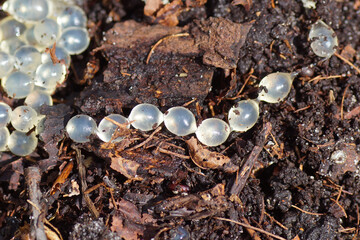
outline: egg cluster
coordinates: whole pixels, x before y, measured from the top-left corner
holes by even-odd
[[[290,91],[292,83],[294,78],[294,74],[278,72],[270,74],[262,79],[259,85],[261,90],[257,99],[251,100],[243,100],[238,102],[229,110],[228,119],[229,124],[222,120],[217,118],[211,118],[204,120],[198,127],[194,114],[186,108],[177,106],[171,108],[163,114],[157,107],[151,104],[139,104],[132,109],[128,118],[117,114],[112,114],[101,120],[98,126],[92,118],[86,115],[77,115],[70,119],[66,126],[66,130],[70,138],[74,141],[80,143],[84,143],[90,141],[91,134],[96,134],[103,142],[118,142],[122,140],[121,136],[113,140],[113,135],[118,127],[113,121],[128,127],[131,126],[142,131],[148,131],[153,130],[163,122],[168,131],[178,136],[184,136],[195,133],[199,141],[205,145],[210,146],[218,146],[226,141],[231,131],[244,132],[253,127],[257,121],[259,116],[259,102],[264,101],[270,103],[277,103],[284,99]],[[112,121],[107,120],[109,117]]]
[[[82,9],[69,0],[8,0],[3,4],[3,8],[9,15],[0,21],[0,75],[2,88],[10,98],[19,99],[19,103],[24,99],[24,105],[16,107],[13,111],[6,103],[0,102],[0,152],[10,150],[14,155],[24,156],[29,154],[35,150],[38,140],[36,136],[43,130],[42,126],[45,116],[40,114],[40,108],[43,104],[52,106],[53,102],[51,95],[55,92],[57,87],[64,82],[71,59],[70,55],[82,53],[88,47],[90,40],[86,27],[87,17]],[[10,122],[14,131],[10,134],[8,126]],[[35,128],[35,131],[29,131]]]

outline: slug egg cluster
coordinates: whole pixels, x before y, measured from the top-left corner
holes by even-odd
[[[10,14],[0,21],[0,75],[2,88],[10,98],[19,99],[16,103],[17,107],[13,110],[6,103],[0,102],[0,152],[9,150],[14,154],[20,156],[26,156],[35,150],[38,140],[36,136],[42,132],[45,116],[40,114],[40,107],[45,104],[51,106],[53,102],[51,95],[55,92],[57,87],[65,81],[67,72],[71,61],[71,55],[81,53],[88,47],[90,40],[86,27],[87,17],[82,9],[69,0],[8,0],[3,5],[2,9]],[[50,49],[55,47],[55,57],[50,54]],[[9,123],[15,130],[10,133],[8,127]],[[19,105],[23,102],[23,106]]]
[[[258,98],[253,100],[242,100],[235,104],[230,110],[228,116],[228,123],[218,118],[211,118],[203,120],[198,127],[193,113],[184,107],[173,107],[167,110],[164,114],[155,106],[151,104],[140,104],[134,107],[131,111],[128,119],[118,114],[112,114],[106,117],[127,127],[131,126],[142,131],[147,131],[154,130],[163,122],[168,131],[177,136],[186,136],[194,133],[201,143],[208,146],[217,146],[223,144],[227,139],[231,131],[244,132],[253,127],[257,121],[259,116],[259,102],[264,101],[270,103],[277,103],[283,100],[287,96],[290,91],[294,75],[289,73],[281,73],[280,72],[270,74],[261,80],[260,84],[261,90]],[[67,122],[66,130],[70,138],[74,141],[80,143],[89,142],[91,135],[96,134],[103,142],[118,142],[122,140],[121,136],[113,140],[113,136],[118,126],[105,118],[101,120],[98,127],[92,118],[86,115],[76,115]]]

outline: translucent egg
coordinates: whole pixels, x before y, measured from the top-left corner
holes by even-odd
[[[7,127],[4,127],[0,128],[0,152],[2,151],[6,151],[7,149],[8,142],[10,134],[8,129]]]
[[[5,10],[10,12],[14,17],[20,21],[24,22],[27,21],[40,21],[46,18],[49,12],[48,0],[8,0],[8,5],[6,5]]]
[[[38,116],[35,110],[32,108],[28,106],[19,106],[12,111],[11,118],[11,123],[14,128],[19,131],[23,132],[27,132],[37,125],[38,121]]]
[[[315,54],[320,57],[329,58],[336,52],[336,49],[338,45],[338,39],[335,33],[331,27],[330,27],[321,20],[316,21],[311,27],[309,35],[309,39],[311,42],[310,46]]]
[[[57,39],[60,33],[59,25],[57,24],[55,20],[47,18],[35,24],[34,29],[34,36],[37,42],[42,45],[50,45],[54,43]]]
[[[1,78],[7,75],[13,70],[14,66],[14,60],[13,56],[10,55],[5,52],[0,51],[0,78]]]
[[[86,28],[87,18],[84,12],[80,7],[73,5],[74,6],[69,6],[64,9],[57,18],[57,22],[62,29],[64,29],[70,27],[77,27]]]
[[[18,21],[11,16],[9,16],[1,20],[0,25],[0,38],[1,40],[5,40],[14,37],[18,37],[26,30],[26,26],[22,23]]]
[[[28,26],[24,33],[21,37],[22,40],[28,45],[35,46],[35,48],[38,44],[38,43],[35,38],[34,33],[34,25],[30,25],[32,26]]]
[[[134,128],[144,131],[148,131],[153,130],[159,126],[163,121],[163,115],[157,107],[151,104],[139,104],[132,109],[128,118]]]
[[[34,47],[32,46],[27,45],[20,47],[15,53],[15,67],[21,71],[30,75],[34,73],[37,68],[40,63],[41,65],[41,55],[39,51]]]
[[[289,94],[294,77],[293,75],[289,73],[277,72],[278,73],[273,73],[268,75],[261,80],[259,84],[259,87],[263,87],[263,88],[259,94],[258,99],[260,101],[264,101],[270,103],[277,103],[281,101]]]
[[[35,85],[42,87],[46,89],[53,89],[55,88],[57,84],[61,84],[65,79],[66,75],[66,66],[60,63],[53,64],[52,62],[46,62],[48,63],[41,64],[37,69],[35,73]]]
[[[246,131],[253,127],[257,121],[259,116],[259,105],[257,101],[253,100],[242,100],[234,105],[229,111],[228,118],[229,124],[232,130],[237,131],[245,132]]]
[[[178,136],[185,136],[191,134],[195,132],[197,128],[196,123],[196,121],[193,113],[187,109],[183,107],[173,107],[168,110],[164,115],[164,123],[167,129],[172,133]]]
[[[67,50],[69,54],[73,55],[74,54],[79,54],[86,50],[89,45],[90,41],[90,39],[87,30],[83,28],[77,27],[70,27],[66,29],[65,29],[62,34],[59,41],[59,46],[63,47]]]
[[[25,132],[13,131],[9,137],[8,143],[8,147],[11,152],[16,155],[21,156],[25,156],[30,154],[36,149],[38,141],[34,132],[28,135]]]
[[[66,126],[66,130],[69,136],[74,142],[81,143],[89,142],[90,141],[90,137],[96,130],[96,126],[97,128],[95,121],[90,117],[86,115],[76,115],[70,119]]]
[[[45,125],[44,124],[46,119],[46,115],[40,115],[38,119],[38,122],[36,126],[35,131],[36,135],[39,135],[44,132],[45,128]],[[43,140],[40,135],[39,138],[41,140]]]
[[[104,118],[105,119],[102,119],[98,126],[97,133],[98,137],[103,141],[105,142],[109,142],[111,139],[115,131],[118,127],[118,126]],[[121,115],[117,114],[112,114],[107,116],[107,118],[109,118],[121,124],[127,123],[128,121],[126,118]],[[118,142],[120,142],[123,138],[121,137],[115,138],[117,139],[112,140],[113,143]],[[127,125],[128,129],[130,126],[131,125]]]
[[[40,109],[42,105],[46,105],[51,106],[53,105],[53,101],[51,96],[47,93],[43,91],[37,90],[33,91],[26,97],[26,98],[24,102],[26,105],[31,107],[38,113],[40,113]]]
[[[55,50],[55,54],[58,59],[60,60],[64,60],[67,68],[70,66],[71,58],[68,52],[63,47],[57,46],[56,46]],[[49,53],[44,52],[41,57],[42,63],[52,62],[52,61],[51,57]],[[51,46],[47,48],[52,48],[52,46]]]
[[[1,50],[11,55],[14,55],[15,51],[20,48],[20,47],[25,45],[25,43],[23,41],[16,37],[14,37],[9,39],[1,41],[0,46]]]
[[[230,133],[230,128],[228,124],[222,120],[215,118],[210,118],[205,120],[200,124],[195,133],[199,141],[203,144],[209,146],[217,146],[223,144],[227,139]]]
[[[16,71],[9,74],[9,75],[2,79],[2,86],[7,94],[8,94],[8,96],[16,99],[20,99],[24,98],[33,90],[34,86],[33,82],[31,77],[23,72]]]
[[[12,110],[10,106],[7,104],[3,102],[0,102],[0,128],[5,127],[6,127],[9,122],[10,122],[11,118],[11,114]]]

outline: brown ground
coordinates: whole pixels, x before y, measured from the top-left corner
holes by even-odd
[[[348,64],[360,65],[360,4],[358,0],[318,1],[316,10],[305,9],[300,1],[260,1],[198,0],[174,1],[161,9],[149,4],[145,10],[142,1],[88,0],[84,7],[88,15],[92,41],[90,49],[82,55],[73,57],[73,63],[67,83],[54,97],[55,106],[42,109],[48,116],[38,149],[32,156],[18,159],[7,153],[2,154],[0,181],[0,239],[19,238],[39,231],[69,239],[303,239],[309,240],[330,239],[359,239],[359,207],[360,203],[359,154],[360,73]],[[95,138],[88,144],[73,144],[66,136],[63,129],[69,118],[77,113],[89,114],[98,122],[109,113],[123,113],[126,117],[135,104],[145,102],[157,105],[164,111],[170,107],[187,104],[199,121],[212,116],[225,119],[228,109],[239,99],[256,98],[258,90],[257,85],[262,77],[276,71],[299,73],[286,100],[278,104],[260,103],[260,119],[253,129],[245,133],[232,133],[225,145],[205,150],[188,138],[173,137],[163,126],[153,134],[120,128],[119,133],[126,138],[119,144],[104,144]],[[325,61],[312,53],[307,37],[311,24],[320,18],[334,29],[339,39],[338,54]],[[339,152],[343,154],[335,163],[334,156]],[[13,102],[13,106],[23,103]]]

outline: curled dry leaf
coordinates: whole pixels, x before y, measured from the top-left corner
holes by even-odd
[[[231,4],[235,6],[237,5],[241,5],[244,6],[245,10],[248,11],[249,11],[253,3],[252,0],[234,0]]]
[[[120,172],[120,173],[131,180],[137,180],[141,181],[143,178],[139,176],[138,177],[137,171],[140,166],[140,164],[134,161],[130,160],[120,157],[115,157],[111,159],[111,163],[110,167],[116,171]]]
[[[352,60],[356,54],[356,50],[349,44],[348,45],[347,44],[343,50],[342,50],[340,55],[346,59],[350,61],[352,61]]]
[[[195,137],[193,137],[187,141],[185,142],[188,144],[189,148],[190,156],[194,163],[199,167],[205,169],[215,169],[222,168],[225,164],[230,162],[230,158],[224,155],[217,152],[213,152],[209,150],[204,148],[200,145],[198,143]]]

